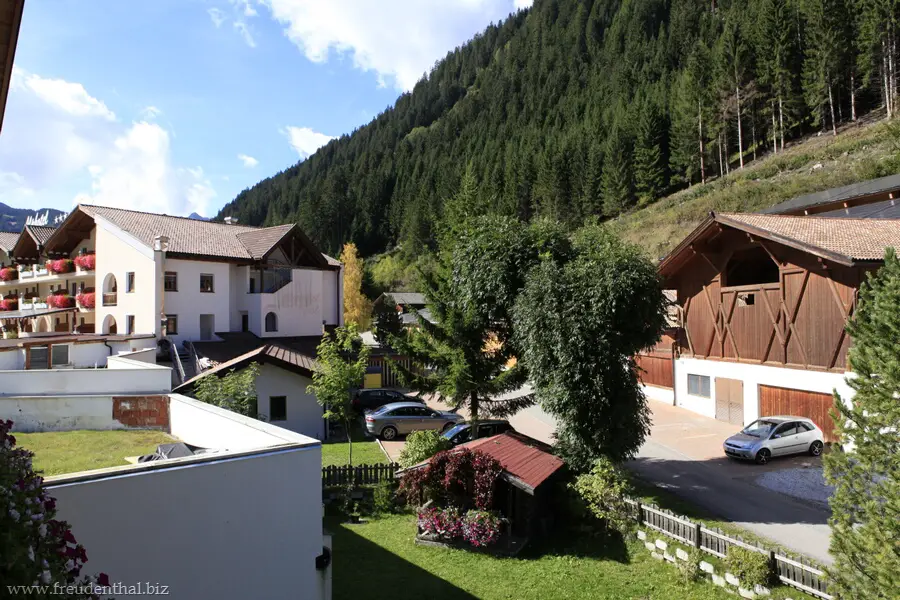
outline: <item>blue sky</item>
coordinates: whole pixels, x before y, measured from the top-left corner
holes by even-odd
[[[388,106],[448,51],[532,0],[90,0],[26,0],[0,146],[0,201],[17,207],[70,209],[78,201],[185,215],[194,211],[210,217],[241,190],[303,159],[332,137],[351,132]]]

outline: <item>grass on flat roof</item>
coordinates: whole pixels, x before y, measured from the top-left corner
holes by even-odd
[[[35,470],[42,471],[45,476],[68,474],[83,471],[126,465],[125,457],[136,456],[151,453],[155,450],[158,444],[174,442],[174,438],[163,432],[152,430],[119,430],[105,431],[80,430],[76,431],[31,433],[14,433],[18,446],[26,448],[34,453],[33,463]]]

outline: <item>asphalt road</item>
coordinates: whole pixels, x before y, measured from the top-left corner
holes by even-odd
[[[696,460],[668,446],[649,438],[642,448],[637,458],[627,465],[643,478],[664,487],[712,513],[796,552],[800,552],[825,564],[834,562],[828,552],[830,541],[830,529],[827,523],[828,511],[752,484],[747,478],[742,465],[724,462]]]

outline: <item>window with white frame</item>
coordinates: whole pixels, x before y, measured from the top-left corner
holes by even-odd
[[[688,374],[688,394],[690,395],[707,398],[711,398],[711,380],[710,376],[692,374]]]

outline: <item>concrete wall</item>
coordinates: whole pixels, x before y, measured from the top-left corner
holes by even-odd
[[[14,348],[12,349],[0,351],[0,371],[24,369],[24,351],[18,348]],[[2,382],[0,382],[0,389],[2,389]]]
[[[321,448],[298,436],[284,439],[286,445],[259,449],[248,455],[226,455],[200,462],[194,457],[147,466],[123,467],[96,478],[62,477],[49,480],[49,492],[57,501],[59,517],[69,522],[78,541],[86,546],[90,559],[88,571],[108,573],[112,582],[127,585],[146,582],[168,586],[168,597],[187,600],[302,599],[322,599],[323,577],[315,568],[315,559],[323,549],[321,494]]]
[[[172,259],[166,258],[165,271],[178,272],[178,292],[165,292],[164,310],[166,314],[174,314],[178,316],[178,335],[169,336],[179,343],[183,340],[200,341],[200,314],[214,314],[214,331],[226,331],[230,330],[231,278],[231,269],[229,263]],[[200,274],[212,274],[214,278],[214,293],[200,293]]]
[[[671,405],[674,404],[674,390],[650,385],[642,385],[645,396],[649,399],[666,403]]]
[[[270,396],[286,396],[287,421],[269,421],[274,425],[320,440],[324,440],[325,432],[325,423],[323,417],[323,409],[318,403],[314,394],[307,393],[307,387],[312,383],[311,379],[270,364],[263,364],[256,380],[256,388],[258,399],[258,412],[263,415],[270,416]]]
[[[96,217],[96,274],[95,285],[97,296],[95,313],[96,333],[107,333],[105,326],[108,315],[116,320],[118,334],[126,333],[126,315],[135,315],[135,333],[154,333],[158,316],[155,312],[157,289],[161,283],[156,281],[156,269],[153,251],[131,235],[110,224],[101,217]],[[103,306],[102,295],[105,291],[104,284],[109,273],[116,277],[118,290],[116,306]],[[135,272],[135,292],[126,294],[126,272]]]
[[[28,397],[32,396],[55,397],[75,394],[79,395],[92,396],[167,393],[171,390],[171,372],[169,368],[116,357],[108,357],[108,369],[68,369],[0,371],[0,395],[9,397],[16,396]]]
[[[743,380],[744,408],[744,423],[748,424],[759,418],[759,384],[830,394],[836,390],[845,399],[852,398],[853,393],[845,380],[846,374],[814,371],[690,358],[678,358],[675,363],[675,393],[677,405],[712,418],[715,418],[715,377]],[[711,399],[688,395],[687,374],[711,376]]]
[[[254,306],[254,310],[257,314],[255,319],[251,315],[251,330],[261,337],[276,337],[318,335],[322,333],[322,324],[333,308],[326,305],[326,297],[335,297],[331,291],[328,295],[324,291],[325,284],[334,285],[334,279],[331,272],[312,269],[293,269],[291,283],[272,294],[257,294],[258,306]],[[264,318],[270,312],[274,312],[278,318],[278,332],[264,332]]]
[[[93,342],[80,344],[72,343],[69,344],[69,359],[73,366],[81,368],[94,367],[102,367],[106,365],[112,348],[106,346],[103,342]]]
[[[113,400],[111,396],[74,396],[7,398],[0,396],[0,419],[9,419],[14,422],[13,431],[27,432],[48,431],[93,430],[122,429],[126,426],[113,418]]]

